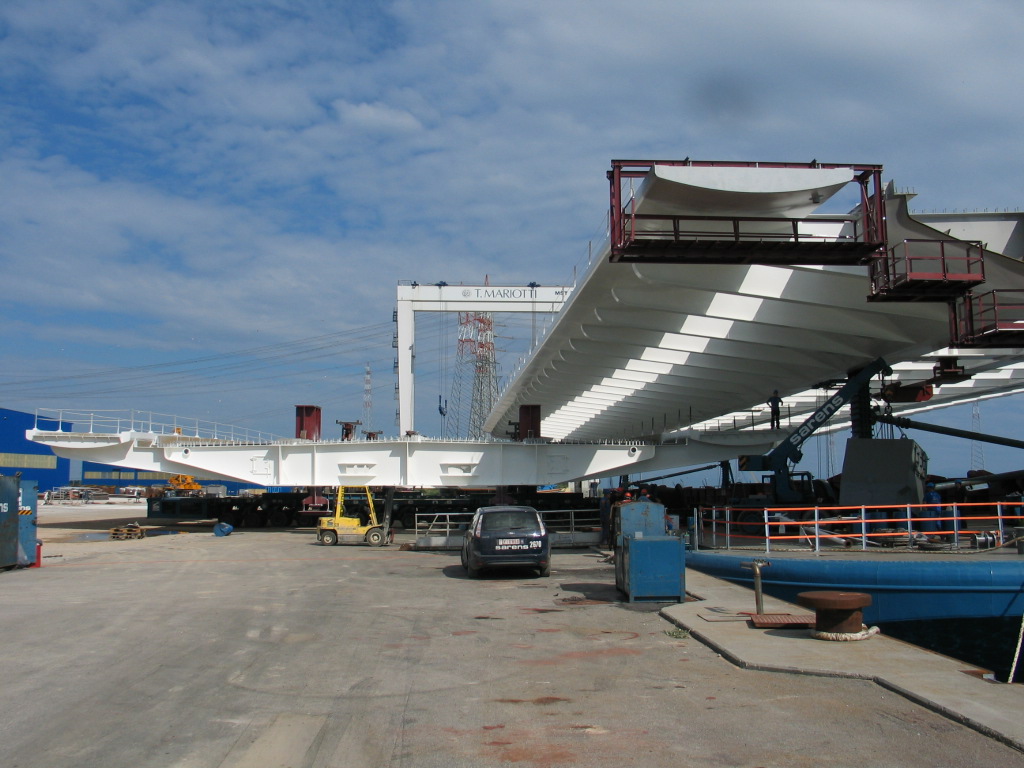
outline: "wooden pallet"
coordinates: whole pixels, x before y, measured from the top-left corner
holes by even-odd
[[[110,529],[110,540],[140,539],[145,537],[145,529],[138,526],[128,526],[126,527]]]

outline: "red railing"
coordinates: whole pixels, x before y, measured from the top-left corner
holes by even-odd
[[[684,242],[698,240],[776,242],[833,242],[837,240],[835,235],[814,234],[800,229],[823,224],[853,225],[853,233],[837,239],[853,241],[858,241],[857,219],[848,217],[816,218],[812,220],[795,219],[780,217],[737,217],[690,215],[644,214],[630,213],[625,224],[624,242],[635,242],[638,238]]]
[[[881,246],[886,240],[884,193],[881,180],[882,166],[841,164],[722,161],[693,161],[688,158],[683,160],[613,160],[608,176],[610,183],[610,236],[613,259],[625,253],[641,235],[644,240],[653,236],[651,232],[637,229],[636,220],[641,216],[636,213],[632,196],[627,200],[623,200],[623,180],[635,178],[644,178],[656,165],[671,166],[815,169],[849,168],[861,189],[861,217],[856,228],[862,239],[849,241]],[[649,218],[667,220],[693,220],[701,217],[687,217],[655,216]],[[792,219],[760,219],[749,217],[734,221],[771,221],[790,222]],[[662,231],[680,240],[685,239],[673,232],[674,226]],[[806,242],[807,235],[801,235],[799,242]],[[770,232],[775,238],[780,236]],[[814,219],[819,222],[828,220]]]
[[[997,345],[1018,346],[1024,342],[1024,290],[994,290],[983,294],[967,296],[956,308],[955,329],[957,343],[963,346],[974,346]]]
[[[983,247],[980,242],[951,240],[908,239],[889,248],[885,254],[871,261],[872,294],[898,293],[902,299],[909,296],[945,298],[962,294],[985,280]]]

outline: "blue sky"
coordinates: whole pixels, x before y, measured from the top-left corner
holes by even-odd
[[[37,407],[132,408],[201,417],[290,435],[296,402],[321,404],[326,423],[362,414],[365,364],[373,370],[374,427],[394,432],[392,312],[397,281],[562,284],[585,262],[589,241],[603,238],[609,160],[615,158],[680,158],[883,163],[887,178],[916,191],[919,210],[1021,208],[1024,152],[1021,145],[1024,8],[1019,2],[712,2],[570,0],[270,1],[6,0],[0,7],[0,253],[5,288],[0,406],[30,411]],[[418,427],[434,434],[437,395],[449,389],[455,346],[452,322],[428,318],[419,326]],[[499,347],[520,351],[530,323],[512,318],[499,328]],[[1005,403],[984,405],[1001,425],[1016,409]]]

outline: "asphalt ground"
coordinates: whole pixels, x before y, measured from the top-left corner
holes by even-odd
[[[357,766],[674,766],[1024,766],[1024,754],[870,681],[740,668],[657,613],[663,604],[626,604],[614,587],[613,569],[593,550],[555,551],[550,579],[519,570],[467,580],[456,553],[408,551],[396,546],[318,546],[311,530],[238,530],[226,537],[214,536],[210,526],[187,526],[189,533],[110,542],[101,533],[134,518],[133,509],[88,505],[66,510],[52,504],[39,511],[44,567],[0,573],[0,765],[12,768],[155,766],[238,768]]]

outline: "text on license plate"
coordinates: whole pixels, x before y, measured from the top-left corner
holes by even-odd
[[[495,549],[498,551],[519,550],[540,549],[543,545],[540,540],[532,540],[526,543],[521,539],[498,539]]]

